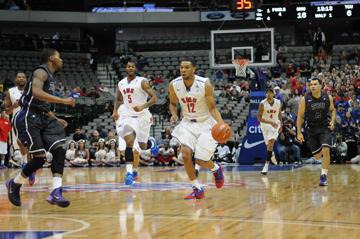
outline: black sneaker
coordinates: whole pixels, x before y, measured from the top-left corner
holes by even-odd
[[[327,175],[324,174],[320,176],[320,181],[319,186],[328,186],[327,179]]]
[[[6,184],[8,194],[8,198],[11,203],[16,206],[21,206],[20,189],[22,185],[20,184],[16,184],[14,181],[14,179],[11,179],[7,181]]]

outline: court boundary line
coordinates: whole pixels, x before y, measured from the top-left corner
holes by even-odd
[[[66,230],[64,229],[65,232],[50,236],[51,237],[46,237],[43,239],[52,238],[62,238],[63,236],[74,237],[86,237],[82,235],[68,235],[71,234],[77,233],[87,229],[91,227],[91,223],[88,222],[80,219],[77,219],[70,217],[69,218],[59,217],[59,215],[53,215],[33,214],[27,214],[28,217],[49,219],[64,220],[72,221],[78,223],[82,225],[81,227],[73,230]],[[20,217],[25,216],[22,214],[0,214],[0,217]],[[39,230],[33,229],[28,231],[51,231],[51,229],[49,230],[43,230],[45,229]],[[13,230],[16,231],[27,232],[23,230],[22,230]],[[59,230],[55,230],[52,232],[59,232]],[[1,229],[0,231],[5,232],[3,231],[6,231]],[[60,215],[63,216],[65,215]]]

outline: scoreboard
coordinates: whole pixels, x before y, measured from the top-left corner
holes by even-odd
[[[321,5],[317,6],[313,5],[302,5],[282,7],[265,7],[256,9],[255,16],[255,20],[261,21],[264,20],[270,21],[275,20],[305,20],[322,19],[345,18],[349,18],[360,17],[360,4],[342,4],[338,5]]]

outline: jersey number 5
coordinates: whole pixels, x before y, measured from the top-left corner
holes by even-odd
[[[195,103],[187,103],[188,112],[191,113],[195,113],[196,112],[195,107]]]
[[[130,94],[126,95],[128,96],[128,103],[132,103],[132,99]]]

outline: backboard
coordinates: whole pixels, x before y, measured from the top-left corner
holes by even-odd
[[[233,68],[232,60],[235,59],[244,58],[248,59],[250,63],[249,66],[255,67],[260,66],[273,66],[275,63],[274,36],[274,28],[262,28],[260,29],[244,29],[222,30],[211,31],[211,46],[210,63],[212,68]]]

